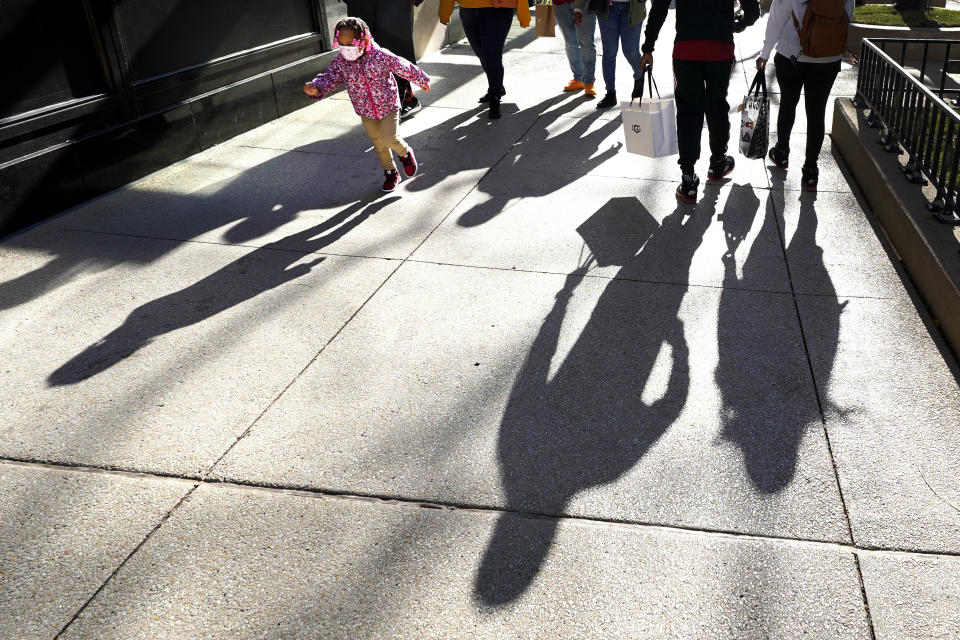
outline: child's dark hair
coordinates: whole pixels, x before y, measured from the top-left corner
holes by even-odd
[[[371,30],[362,18],[349,16],[340,20],[335,27],[335,31],[337,34],[342,30],[351,30],[355,35],[357,39],[363,40],[367,40]]]

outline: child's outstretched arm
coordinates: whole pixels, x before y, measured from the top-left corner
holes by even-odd
[[[339,65],[335,64],[338,59],[333,61],[326,71],[318,76],[312,81],[305,83],[304,88],[305,93],[311,97],[319,100],[331,94],[344,84],[342,75],[339,69]]]
[[[421,68],[405,59],[393,54],[390,58],[390,71],[394,74],[409,81],[423,89],[429,91],[430,78]]]

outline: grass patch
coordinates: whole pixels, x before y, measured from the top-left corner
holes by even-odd
[[[853,22],[858,23],[878,26],[917,27],[924,18],[935,20],[941,23],[946,27],[960,27],[960,11],[941,8],[934,8],[925,15],[919,11],[897,11],[893,5],[879,4],[867,4],[855,8]]]

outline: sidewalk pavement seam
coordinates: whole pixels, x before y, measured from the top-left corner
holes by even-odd
[[[858,552],[854,552],[853,555],[857,576],[861,592],[861,596],[864,604],[864,608],[871,640],[876,640],[876,635],[870,606],[867,592],[864,581]]]
[[[797,297],[887,301],[897,301],[894,297],[871,296],[855,294],[832,295],[813,293],[800,293],[771,289],[760,289],[748,287],[681,282],[646,279],[638,276],[613,274],[612,276],[600,274],[585,273],[578,277],[645,283],[692,287],[704,289],[724,289],[738,291],[769,294],[792,295]],[[418,259],[408,259],[409,262],[419,264],[450,267],[546,275],[569,276],[567,272],[508,267],[500,267],[488,265],[475,265],[463,263],[441,262]]]
[[[847,526],[848,534],[854,557],[856,571],[861,590],[861,597],[871,639],[876,639],[875,626],[870,608],[858,555],[858,550],[852,528],[852,524],[840,477],[836,459],[828,428],[821,391],[813,364],[802,316],[799,305],[787,251],[785,231],[781,225],[781,216],[785,215],[782,202],[780,206],[781,210],[777,211],[778,203],[774,201],[774,220],[777,227],[777,235],[780,242],[790,290],[812,385],[821,419],[821,426],[834,474],[834,478]],[[846,174],[841,158],[836,161],[842,173]],[[769,170],[766,175],[770,181]]]
[[[0,465],[112,476],[128,478],[165,480],[191,485],[190,491],[177,505],[182,504],[199,486],[227,490],[237,490],[274,495],[288,495],[324,500],[358,502],[387,506],[464,512],[486,515],[509,515],[520,518],[557,521],[577,526],[631,530],[640,529],[671,533],[738,540],[767,542],[841,551],[868,556],[914,558],[942,557],[947,558],[960,558],[960,551],[954,552],[887,548],[840,543],[810,538],[802,538],[746,533],[728,530],[690,527],[635,521],[568,515],[558,515],[463,503],[444,503],[384,495],[347,493],[307,487],[268,485],[211,479],[191,479],[152,473],[135,472],[97,467],[27,461],[0,457]],[[164,519],[168,519],[175,508]]]
[[[142,540],[129,553],[75,613],[71,618],[57,633],[53,639],[59,640],[63,635],[106,587],[109,583],[127,564],[130,560],[152,537],[173,514],[197,489],[201,485],[192,482],[193,485],[181,498],[160,520]]]

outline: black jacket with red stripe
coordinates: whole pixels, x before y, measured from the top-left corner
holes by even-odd
[[[735,25],[734,8],[734,0],[676,0],[676,35],[675,42],[694,41],[710,41],[732,43]],[[652,52],[656,41],[667,15],[672,0],[653,0],[648,18],[642,52]],[[739,0],[744,13],[740,25],[750,26],[759,18],[760,12],[757,0]]]

